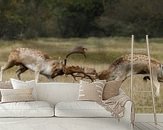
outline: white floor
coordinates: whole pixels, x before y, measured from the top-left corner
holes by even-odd
[[[134,129],[135,130],[163,130],[163,123],[158,123],[156,126],[155,123],[151,122],[136,122]]]
[[[0,130],[163,130],[163,114],[157,114],[158,125],[155,125],[153,121],[153,114],[136,114],[136,121],[135,126],[133,129],[129,122],[128,122],[121,120],[119,123],[116,119],[110,118],[53,118],[55,117],[49,118],[0,118]]]
[[[154,122],[154,115],[152,114],[145,113],[147,114],[142,113],[144,114],[136,114],[136,121],[135,125],[134,130],[163,130],[163,113],[156,114],[157,116],[156,115],[157,119],[157,124],[158,122],[157,126]]]
[[[118,121],[114,119],[106,118],[31,118],[1,118],[0,121],[0,130],[110,130],[130,130],[130,127],[128,123],[121,121],[123,122],[118,123]]]

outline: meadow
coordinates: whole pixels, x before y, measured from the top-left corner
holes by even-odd
[[[8,56],[11,50],[18,47],[26,47],[38,49],[47,53],[54,59],[60,59],[58,58],[64,59],[66,54],[74,47],[80,45],[84,46],[88,49],[86,54],[88,58],[85,58],[81,55],[72,55],[68,60],[68,65],[78,65],[82,67],[88,67],[95,68],[98,72],[105,69],[108,69],[110,63],[111,63],[117,58],[122,55],[130,52],[131,42],[130,38],[119,37],[99,38],[92,37],[88,38],[70,38],[66,39],[52,38],[43,38],[28,40],[24,40],[6,41],[0,40],[0,66],[4,65],[7,61]],[[134,92],[134,99],[136,106],[136,112],[152,112],[151,106],[152,102],[151,94],[149,93],[147,94],[139,92]],[[149,39],[150,45],[151,56],[156,59],[163,63],[163,38],[155,38],[153,39]],[[134,76],[134,91],[149,90],[150,86],[150,82],[144,82],[141,75],[137,75],[139,76]],[[156,97],[156,109],[158,113],[163,113],[163,84],[161,84],[161,93],[160,97]],[[135,53],[146,53],[145,49],[146,47],[145,40],[143,39],[135,42]],[[11,78],[17,78],[15,72],[18,67],[14,67],[4,72],[3,79],[8,80]],[[79,82],[74,80],[69,76],[61,76],[63,77],[58,77],[53,81],[58,82]],[[129,96],[130,90],[130,77],[122,84],[122,88]],[[27,80],[34,79],[34,73],[30,71],[26,71],[22,76],[22,80]],[[49,82],[44,76],[40,76],[39,82]]]

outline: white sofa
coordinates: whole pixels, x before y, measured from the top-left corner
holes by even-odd
[[[121,118],[120,122],[116,119],[112,117],[111,113],[107,111],[102,107],[101,106],[94,102],[84,101],[77,101],[78,97],[79,88],[79,84],[77,83],[62,83],[53,82],[49,83],[38,83],[36,84],[37,96],[38,99],[37,104],[40,101],[43,103],[44,109],[48,109],[47,113],[40,110],[35,116],[34,112],[35,108],[32,112],[27,111],[28,115],[23,115],[26,111],[21,112],[20,116],[12,116],[12,112],[6,116],[8,118],[3,118],[1,110],[3,104],[0,104],[0,130],[88,130],[92,129],[97,130],[109,130],[107,129],[116,130],[120,129],[123,130],[129,130],[131,127],[131,122],[130,118],[131,112],[131,106],[132,102],[128,101],[125,106],[125,112],[124,117]],[[47,106],[46,102],[50,103],[51,107],[47,108]],[[36,105],[34,106],[38,106],[40,105]]]

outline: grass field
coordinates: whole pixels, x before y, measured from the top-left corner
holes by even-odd
[[[109,64],[119,56],[124,55],[122,54],[130,53],[130,38],[117,37],[111,38],[97,38],[92,37],[88,38],[82,38],[84,39],[78,38],[61,39],[53,38],[42,38],[30,40],[10,41],[4,41],[0,40],[0,66],[4,65],[7,60],[9,53],[13,48],[22,47],[26,47],[35,48],[43,51],[49,54],[53,59],[58,59],[60,56],[62,60],[68,52],[70,50],[74,47],[78,45],[81,45],[87,48],[87,56],[86,60],[83,56],[79,55],[74,55],[69,58],[68,63],[70,65],[79,65],[83,67],[92,67],[99,71],[103,70],[108,68]],[[149,93],[146,98],[146,94],[135,93],[134,98],[136,105],[136,111],[139,112],[152,112],[150,107],[152,103],[152,99],[150,98]],[[153,39],[150,39],[150,48],[152,57],[156,58],[157,59],[163,63],[163,38],[157,38]],[[138,90],[142,91],[143,90],[148,90],[150,85],[150,82],[143,82],[142,77],[143,76],[135,76],[134,79],[134,87],[135,91]],[[163,112],[163,84],[161,84],[161,95],[158,99],[157,97],[156,100],[157,112],[159,113]],[[13,69],[7,70],[4,74],[4,80],[9,80],[11,77],[16,78],[15,72],[16,68],[16,67],[11,68]],[[136,41],[135,44],[136,52],[147,53],[143,51],[142,52],[142,48],[146,48],[146,45],[144,40],[140,40],[142,41]],[[25,80],[33,79],[34,77],[34,73],[29,71],[28,71],[23,74],[22,75],[22,79]],[[60,82],[74,82],[71,77],[67,77],[63,76],[55,79],[55,81]],[[130,79],[127,79],[123,84],[122,87],[125,91],[129,95]],[[40,82],[44,82],[48,81],[47,79],[42,76],[40,78]],[[145,107],[143,108],[142,106],[146,106],[146,109]]]

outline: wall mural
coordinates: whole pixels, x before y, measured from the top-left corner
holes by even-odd
[[[13,78],[24,80],[31,80],[35,79],[39,82],[69,82],[78,83],[81,79],[91,81],[99,79],[106,80],[119,80],[123,82],[121,86],[129,96],[130,88],[130,64],[131,34],[135,34],[135,48],[137,48],[134,57],[134,75],[133,79],[135,91],[148,91],[150,87],[149,69],[147,63],[146,51],[142,49],[146,48],[144,36],[149,33],[149,40],[152,60],[151,61],[153,70],[154,88],[156,99],[156,104],[157,112],[159,113],[163,112],[163,86],[162,81],[163,73],[162,69],[163,57],[163,37],[162,39],[163,33],[162,29],[163,25],[162,19],[163,15],[162,0],[152,1],[147,2],[140,0],[135,1],[131,0],[80,0],[82,1],[68,0],[63,1],[55,0],[54,1],[48,0],[37,1],[37,0],[30,1],[20,0],[7,0],[9,1],[2,0],[0,3],[0,55],[1,79],[3,77],[3,81],[7,81]],[[152,104],[151,96],[138,93],[135,95],[136,111],[139,112],[152,112],[152,110],[147,106]]]

